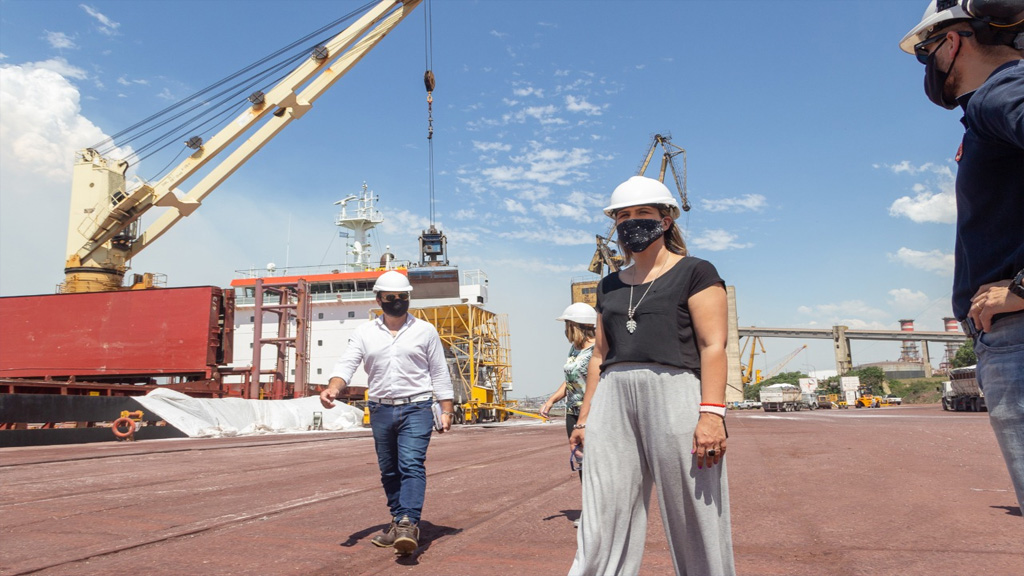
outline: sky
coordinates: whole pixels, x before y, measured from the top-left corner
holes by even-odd
[[[951,294],[955,211],[953,159],[962,135],[958,112],[932,106],[922,91],[924,68],[897,43],[920,19],[926,0],[629,1],[433,0],[420,6],[353,69],[203,202],[202,206],[134,259],[131,272],[166,273],[168,286],[228,285],[238,269],[343,263],[345,248],[334,224],[337,201],[368,184],[386,217],[373,238],[403,260],[418,260],[418,233],[430,225],[429,181],[434,181],[434,223],[447,235],[449,260],[464,270],[481,269],[489,276],[490,310],[509,315],[515,397],[547,395],[559,386],[568,343],[556,318],[570,302],[570,282],[587,277],[596,234],[607,234],[611,222],[602,212],[614,187],[636,173],[655,133],[668,134],[686,153],[690,210],[679,222],[692,255],[711,261],[736,292],[739,326],[899,330],[899,319],[914,319],[917,330],[942,330]],[[74,151],[92,145],[359,7],[360,3],[336,1],[47,1],[0,0],[0,296],[52,293],[62,279]],[[768,339],[753,365],[766,372],[806,343],[784,370],[834,370],[831,341]],[[898,359],[901,345],[894,342],[853,341],[853,364]],[[421,77],[429,61],[438,82],[433,97],[433,171],[428,158],[426,95]],[[172,148],[131,168],[141,177],[157,175],[180,151]],[[929,348],[934,366],[942,359],[940,345]]]

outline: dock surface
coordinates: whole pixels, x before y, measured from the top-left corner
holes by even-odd
[[[404,559],[369,542],[389,521],[369,430],[213,439],[183,439],[0,449],[0,574],[87,575],[95,574],[198,575],[565,575],[576,549],[574,521],[580,513],[580,482],[570,468],[564,424],[517,421],[493,426],[461,426],[432,440],[427,459],[428,485],[419,550]],[[887,408],[768,414],[758,411],[730,412],[728,461],[736,567],[739,575],[932,576],[975,574],[1014,576],[1024,574],[1024,523],[986,414],[944,412],[936,404]],[[656,504],[652,504],[642,575],[673,574]]]

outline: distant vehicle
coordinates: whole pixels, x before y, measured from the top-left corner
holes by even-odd
[[[760,409],[762,408],[762,404],[760,401],[756,400],[752,400],[751,403],[751,408],[754,409]]]
[[[809,392],[805,392],[801,394],[800,404],[804,408],[810,410],[815,410],[820,407],[819,403],[818,398],[814,393]]]
[[[955,411],[969,411],[974,412],[987,411],[984,394],[977,383],[975,371],[976,366],[970,366],[950,370],[950,380],[943,383],[943,391],[942,404],[944,410]]]
[[[778,411],[789,412],[794,411],[798,411],[802,408],[800,388],[792,384],[785,383],[781,383],[760,388],[760,398],[761,406],[765,412]]]
[[[886,401],[890,404],[897,405],[902,405],[902,398],[893,394],[889,394],[885,396]]]
[[[753,401],[747,400],[746,400],[735,403],[733,406],[734,409],[741,410],[753,409]]]

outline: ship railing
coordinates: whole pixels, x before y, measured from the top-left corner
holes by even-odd
[[[371,291],[365,291],[316,293],[310,295],[311,301],[315,302],[350,301],[359,301],[374,300],[376,295]],[[249,296],[235,295],[236,306],[254,305],[255,301],[255,296]],[[280,304],[280,296],[273,294],[264,294],[264,304]]]

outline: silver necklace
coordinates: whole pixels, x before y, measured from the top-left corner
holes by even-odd
[[[630,334],[634,333],[637,327],[637,323],[634,317],[634,313],[653,286],[656,281],[660,277],[665,265],[669,259],[667,256],[659,269],[658,274],[650,284],[634,307],[632,303],[633,297],[633,291],[634,285],[630,283],[630,289],[629,306],[627,310],[627,314],[628,318],[626,324],[626,329]]]

